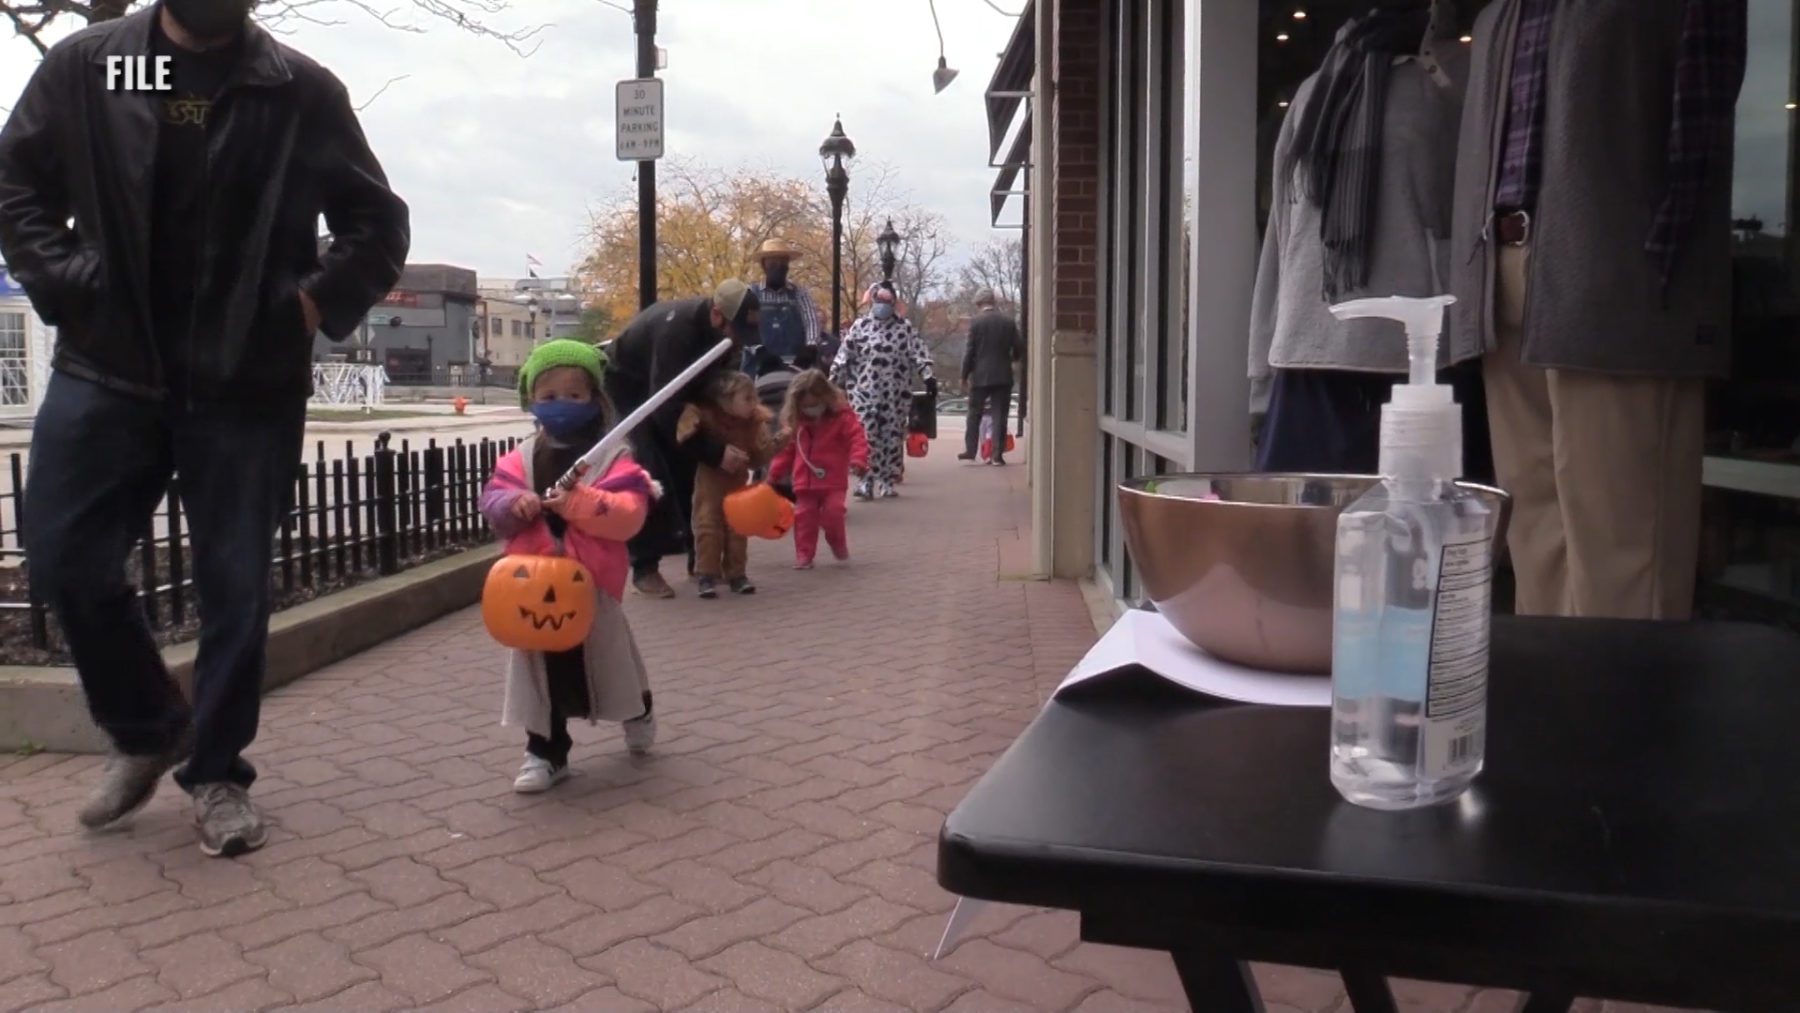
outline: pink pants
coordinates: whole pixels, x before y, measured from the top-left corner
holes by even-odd
[[[795,546],[797,563],[812,563],[821,529],[834,556],[840,559],[848,558],[846,527],[846,489],[832,490],[805,490],[796,492],[795,517]]]

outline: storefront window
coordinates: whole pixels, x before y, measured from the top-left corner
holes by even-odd
[[[1800,183],[1796,175],[1796,102],[1800,100],[1800,80],[1796,74],[1796,1],[1750,0],[1749,60],[1738,110],[1733,205],[1734,229],[1734,352],[1731,376],[1711,389],[1700,597],[1703,614],[1773,621],[1800,628],[1800,253],[1794,226]]]

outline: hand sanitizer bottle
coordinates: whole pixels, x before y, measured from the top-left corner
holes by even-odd
[[[1378,809],[1411,809],[1459,797],[1480,772],[1484,757],[1493,538],[1499,519],[1497,506],[1454,484],[1462,469],[1461,411],[1448,387],[1436,382],[1436,353],[1445,310],[1452,296],[1418,299],[1397,297],[1358,300],[1331,307],[1338,318],[1384,317],[1402,322],[1408,338],[1410,382],[1396,385],[1380,416],[1380,482],[1343,511],[1338,523],[1334,575],[1333,682],[1331,780],[1349,802]]]

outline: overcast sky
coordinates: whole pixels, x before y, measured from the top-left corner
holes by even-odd
[[[528,252],[545,262],[544,274],[560,274],[577,261],[585,208],[631,184],[633,166],[614,158],[614,84],[635,71],[632,18],[598,0],[514,0],[510,27],[550,23],[534,55],[521,58],[499,44],[423,18],[424,35],[392,31],[346,6],[339,26],[296,25],[285,40],[321,61],[345,81],[358,105],[403,73],[361,116],[365,130],[397,189],[413,208],[413,260],[446,262],[474,268],[483,276],[522,276]],[[816,149],[839,113],[863,161],[889,163],[914,201],[942,212],[965,249],[989,238],[987,194],[991,184],[982,93],[1016,22],[982,0],[937,0],[949,61],[962,75],[940,96],[931,89],[939,46],[925,0],[661,0],[657,42],[666,50],[667,153],[717,164],[763,166],[823,182]],[[0,105],[10,107],[35,64],[35,51],[19,39],[0,40]],[[994,0],[1004,10],[1019,11],[1025,0]],[[407,10],[403,0],[377,6]],[[850,201],[858,197],[853,166]]]

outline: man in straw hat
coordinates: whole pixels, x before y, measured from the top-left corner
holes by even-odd
[[[790,363],[801,348],[818,345],[820,340],[819,316],[814,303],[807,290],[789,279],[790,265],[801,256],[799,249],[782,239],[771,239],[763,243],[759,251],[759,260],[766,280],[751,287],[760,300],[759,340],[762,347],[771,351]]]
[[[622,415],[636,409],[726,337],[740,347],[691,382],[687,390],[664,405],[631,434],[633,456],[665,489],[641,532],[628,543],[633,586],[641,595],[669,599],[676,594],[659,572],[661,558],[669,555],[691,555],[691,504],[697,464],[704,463],[732,474],[746,474],[750,459],[741,451],[701,434],[682,443],[676,440],[677,423],[686,404],[697,401],[716,372],[738,368],[742,347],[756,339],[759,304],[757,295],[743,282],[732,278],[720,284],[712,296],[658,302],[636,316],[612,343],[605,378],[606,392]]]

